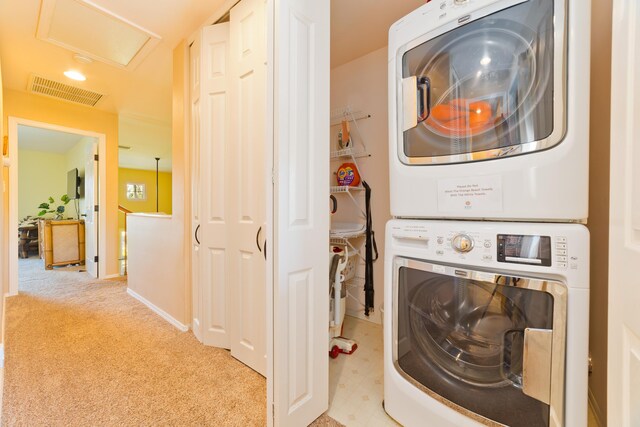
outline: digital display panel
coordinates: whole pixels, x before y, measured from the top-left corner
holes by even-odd
[[[547,236],[513,235],[498,235],[498,262],[545,266],[551,266],[551,238]]]

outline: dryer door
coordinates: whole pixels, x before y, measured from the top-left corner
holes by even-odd
[[[510,276],[489,274],[397,257],[394,272],[393,362],[399,373],[416,386],[439,401],[449,401],[448,405],[473,418],[493,421],[514,427],[559,426],[563,423],[565,337],[566,319],[566,288],[562,283]]]
[[[565,67],[564,2],[551,0],[529,0],[440,34],[416,46],[407,46],[399,62],[398,78],[403,80],[397,106],[401,112],[398,154],[402,163],[418,165],[467,162],[538,151],[552,146],[560,142],[565,132],[564,106],[566,71]]]

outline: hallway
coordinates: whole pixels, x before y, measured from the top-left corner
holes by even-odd
[[[126,293],[126,281],[112,280],[96,281],[75,267],[45,272],[39,259],[20,260],[20,295],[7,298],[4,385],[2,425],[48,425],[52,426],[111,425],[216,425],[258,426],[266,424],[265,403],[266,387],[264,378],[231,357],[227,351],[203,346],[189,333],[180,332]]]

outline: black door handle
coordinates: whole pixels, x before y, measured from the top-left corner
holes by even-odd
[[[418,117],[417,119],[418,123],[423,122],[428,119],[430,115],[431,103],[431,83],[429,77],[420,77],[417,81],[417,91],[419,92],[418,107]]]
[[[265,261],[267,258],[267,240],[265,239],[263,247],[264,247],[264,251],[263,252]]]
[[[196,228],[194,235],[196,241],[199,246],[200,244],[200,242],[198,238],[198,232],[200,228],[200,224],[198,224],[198,226]]]
[[[259,251],[262,252],[262,248],[260,246],[259,242],[259,238],[262,227],[260,225],[260,227],[257,232],[256,237],[256,245]]]

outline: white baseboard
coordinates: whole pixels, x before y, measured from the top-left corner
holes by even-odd
[[[127,293],[134,298],[142,303],[154,312],[178,329],[183,332],[187,332],[190,328],[188,326],[180,322],[176,319],[163,310],[156,306],[145,298],[138,294],[134,291],[127,287]]]
[[[0,344],[0,369],[3,369],[4,367],[5,358],[4,351],[4,344]]]

